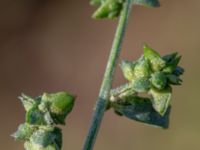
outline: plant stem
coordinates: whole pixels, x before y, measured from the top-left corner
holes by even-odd
[[[116,66],[121,49],[122,42],[123,36],[124,38],[125,30],[127,25],[128,19],[131,9],[131,0],[126,0],[126,2],[124,2],[123,8],[121,13],[118,25],[113,43],[109,58],[105,72],[100,91],[93,116],[92,122],[84,145],[83,150],[92,150],[94,146],[95,140],[96,142],[96,137],[98,133],[100,126],[107,104],[108,100],[110,97],[110,92],[112,85],[113,77]]]

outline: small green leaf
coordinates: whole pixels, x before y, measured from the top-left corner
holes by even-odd
[[[133,2],[133,4],[138,5],[140,5],[150,7],[159,7],[160,5],[159,1],[157,0],[132,0]]]
[[[130,96],[124,100],[113,103],[112,102],[112,106],[117,114],[126,116],[127,118],[131,119],[151,125],[164,128],[168,128],[169,122],[170,106],[164,116],[162,116],[158,113],[156,112],[152,106],[150,99],[146,98],[139,97],[135,96]]]
[[[167,79],[166,75],[162,72],[158,71],[158,72],[153,73],[151,78],[151,82],[154,87],[160,90],[164,89],[166,87],[167,83]]]
[[[154,108],[157,112],[163,116],[164,116],[170,104],[171,96],[172,92],[170,87],[167,88],[163,90],[159,90],[152,88],[151,89],[149,92],[152,96],[153,98],[151,100]]]
[[[163,68],[165,67],[165,62],[158,53],[147,45],[145,44],[143,48],[144,50],[144,55],[145,59],[149,60],[149,61],[151,65],[152,70],[155,71],[159,71]]]
[[[10,136],[12,136],[17,140],[28,140],[34,131],[35,129],[36,128],[32,126],[26,123],[24,124],[19,125],[18,130],[12,135]]]

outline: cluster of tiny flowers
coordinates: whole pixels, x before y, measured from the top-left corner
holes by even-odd
[[[180,78],[184,71],[183,68],[179,67],[178,64],[181,58],[177,53],[173,53],[162,57],[154,50],[148,46],[144,44],[144,54],[136,61],[122,61],[121,65],[120,65],[124,76],[129,82],[128,89],[126,86],[126,90],[120,90],[124,93],[121,93],[122,96],[116,101],[112,101],[112,105],[118,114],[126,115],[127,117],[147,123],[162,126],[167,126],[168,122],[168,117],[170,109],[170,102],[172,93],[172,89],[171,85],[180,85],[182,81]],[[148,95],[147,97],[142,97],[140,93]],[[144,120],[144,113],[148,115]],[[140,113],[139,117],[137,116],[139,112]],[[148,108],[148,110],[144,111]]]
[[[12,136],[17,140],[25,141],[24,146],[25,150],[61,150],[62,144],[62,136],[61,129],[55,125],[64,124],[65,124],[65,120],[66,116],[70,113],[73,107],[75,97],[65,92],[57,92],[59,93],[55,93],[51,94],[45,93],[41,96],[38,97],[34,99],[30,97],[23,94],[19,97],[23,104],[26,111],[26,122],[18,127],[18,129]]]

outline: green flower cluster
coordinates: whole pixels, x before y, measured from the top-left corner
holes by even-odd
[[[150,124],[164,127],[168,127],[168,121],[172,91],[171,85],[180,85],[182,81],[180,78],[184,71],[183,68],[179,67],[178,64],[181,58],[177,53],[173,53],[162,57],[154,50],[148,46],[144,44],[144,55],[136,61],[123,61],[121,64],[121,68],[125,78],[130,82],[127,85],[111,91],[111,99],[110,97],[111,105],[115,110],[119,114],[124,115],[130,118]],[[144,96],[145,92],[149,97],[143,97],[139,95],[141,92]]]
[[[68,93],[64,92],[57,92],[59,93],[47,94],[49,93],[44,93],[43,95],[38,97],[34,99],[24,94],[23,95],[19,97],[23,104],[26,111],[26,122],[18,127],[18,129],[12,136],[17,140],[25,141],[25,142],[24,146],[26,150],[61,150],[62,144],[62,136],[61,129],[55,126],[61,124],[65,124],[65,120],[66,116],[70,113],[73,107],[74,103],[75,97]]]
[[[123,6],[123,3],[127,0],[91,0],[91,5],[99,6],[99,7],[95,12],[93,15],[93,18],[99,19],[106,18],[111,19],[115,18],[119,16]],[[151,7],[158,7],[159,5],[159,4],[158,0],[132,0],[132,3],[135,5],[139,5]]]

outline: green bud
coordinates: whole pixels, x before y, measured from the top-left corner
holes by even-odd
[[[167,80],[166,75],[162,72],[158,71],[158,72],[153,73],[151,78],[151,82],[154,87],[160,90],[164,89],[165,88],[167,84]]]
[[[164,67],[163,72],[168,73],[172,73],[176,68],[181,58],[181,56],[177,56],[178,53],[174,53],[167,55],[162,58],[166,61],[166,66]]]
[[[57,92],[59,93],[50,94],[44,93],[42,96],[42,101],[47,102],[50,104],[50,111],[54,120],[58,123],[60,123],[64,124],[65,117],[70,113],[74,105],[74,103],[75,97],[66,92]]]
[[[24,124],[19,125],[18,130],[12,135],[10,136],[12,136],[17,140],[28,140],[34,131],[35,129],[36,128],[32,126],[26,123]]]
[[[152,96],[153,98],[151,100],[154,108],[159,114],[163,116],[163,114],[164,116],[169,106],[171,98],[172,91],[170,87],[169,87],[163,90],[159,90],[152,88],[149,92]]]
[[[124,77],[129,81],[131,81],[135,79],[134,70],[134,68],[136,64],[135,62],[131,62],[126,60],[123,60],[120,66],[122,70]]]
[[[149,64],[147,60],[145,60],[142,56],[136,63],[133,71],[134,77],[131,82],[133,86],[133,89],[137,92],[145,92],[149,90],[150,86],[149,77],[151,72]]]
[[[136,64],[134,68],[134,76],[137,78],[148,78],[150,75],[150,71],[151,73],[150,68],[148,61],[146,60],[142,57],[136,62]]]
[[[143,78],[145,77],[141,78],[138,78],[132,81],[131,83],[133,87],[133,89],[137,92],[147,92],[150,88],[150,82],[148,78]]]
[[[144,50],[144,56],[147,61],[148,59],[151,65],[152,70],[155,71],[159,71],[163,68],[165,67],[165,62],[156,51],[151,48],[147,45],[145,44],[143,48]]]
[[[44,113],[43,113],[36,107],[35,107],[31,109],[26,113],[26,122],[33,125],[43,125],[47,124],[44,117]]]

